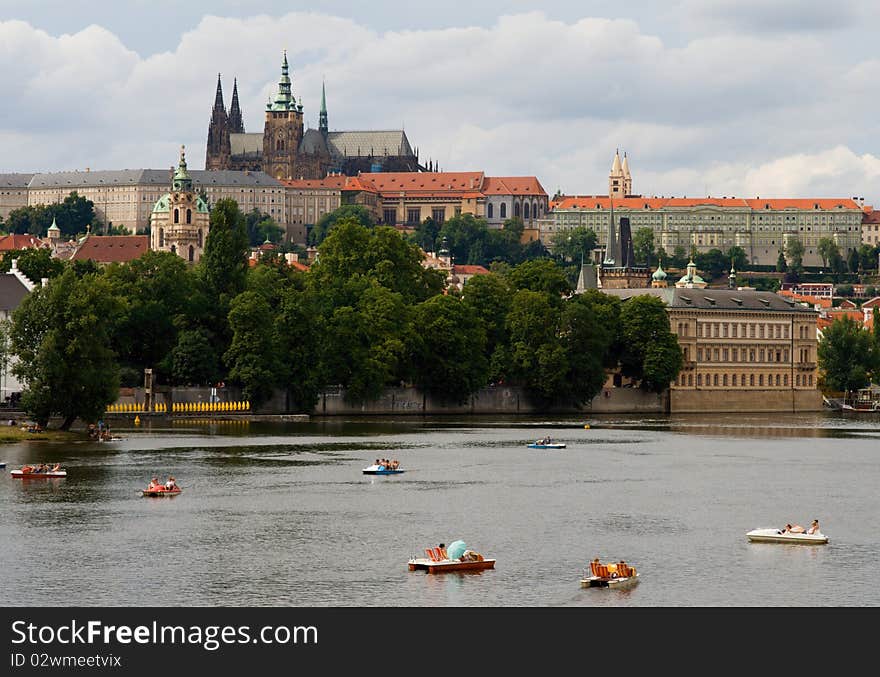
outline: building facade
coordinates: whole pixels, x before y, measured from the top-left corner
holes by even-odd
[[[679,246],[689,255],[692,251],[705,252],[713,248],[725,251],[735,246],[743,248],[751,264],[775,266],[780,251],[791,239],[798,239],[804,247],[803,265],[822,266],[817,244],[823,237],[832,239],[845,257],[849,250],[858,248],[863,240],[863,215],[872,209],[854,198],[810,198],[796,199],[716,197],[695,198],[649,197],[632,194],[632,180],[627,160],[615,155],[609,179],[609,195],[560,196],[550,204],[550,213],[539,221],[539,237],[546,244],[572,228],[587,227],[596,233],[600,247],[604,249],[624,218],[628,220],[634,233],[641,228],[650,228],[654,235],[654,245],[671,256]]]
[[[176,254],[189,263],[197,263],[202,255],[210,228],[210,213],[206,201],[195,192],[193,181],[187,170],[184,148],[182,145],[180,153],[179,165],[173,176],[169,192],[157,200],[151,213],[150,248],[154,251],[164,251]]]
[[[26,173],[7,173],[5,174],[0,174],[0,219],[6,219],[11,211],[28,206],[28,186],[34,174]]]
[[[237,80],[234,84],[232,102],[228,113],[224,106],[221,80],[219,75],[207,138],[205,167],[209,170],[241,170],[262,171],[278,179],[322,179],[329,173],[340,173],[353,176],[360,172],[385,171],[421,171],[427,168],[419,164],[418,152],[413,150],[403,130],[357,131],[330,131],[325,92],[323,88],[317,129],[306,127],[303,102],[297,100],[293,92],[286,50],[282,60],[281,76],[276,95],[266,103],[263,131],[256,133],[245,132],[238,97]]]
[[[104,224],[124,227],[133,234],[144,232],[149,225],[154,205],[167,192],[176,168],[163,170],[150,169],[43,173],[35,174],[30,181],[28,191],[28,205],[60,203],[73,191],[93,202],[96,214]],[[224,198],[234,199],[245,214],[255,209],[269,216],[287,231],[289,222],[286,206],[286,189],[280,182],[261,172],[188,170],[193,183],[193,190],[206,198],[209,207]]]
[[[602,290],[623,300],[639,295],[653,295],[663,300],[667,308],[671,329],[676,335],[684,356],[684,367],[670,387],[670,411],[677,413],[730,412],[819,411],[823,405],[817,379],[817,311],[770,292],[738,289],[660,287],[646,289]]]

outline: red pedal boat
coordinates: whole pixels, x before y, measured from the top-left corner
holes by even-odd
[[[411,558],[408,562],[409,571],[423,570],[430,574],[452,572],[462,572],[481,571],[489,569],[494,569],[495,559],[484,558],[481,554],[468,550],[461,552],[459,557],[451,557],[444,547],[425,548],[426,558]]]
[[[175,485],[172,489],[167,489],[163,486],[156,487],[151,489],[149,488],[142,491],[143,496],[154,497],[174,496],[180,494],[182,491],[180,487]]]

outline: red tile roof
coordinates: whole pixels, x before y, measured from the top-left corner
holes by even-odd
[[[862,210],[859,204],[850,198],[812,198],[790,199],[772,199],[750,199],[745,201],[754,209],[771,209],[778,210],[789,209],[812,210],[817,208],[825,210],[835,209],[839,207],[846,209]]]
[[[360,180],[369,182],[379,192],[422,192],[443,193],[469,191],[479,191],[483,185],[484,176],[483,172],[378,172],[358,175]]]
[[[758,199],[746,199],[729,197],[667,198],[629,196],[613,198],[613,205],[617,208],[640,209],[657,209],[665,207],[697,207],[702,205],[749,208],[754,210],[767,209],[779,210],[790,209],[810,210],[817,209],[828,210],[840,208],[852,210],[862,208],[853,200],[849,198]],[[608,195],[603,196],[564,196],[550,203],[551,209],[609,209],[612,202]]]
[[[452,266],[453,270],[453,274],[462,275],[469,275],[488,274],[491,272],[484,267],[479,265],[456,265],[458,264]]]
[[[523,176],[521,177],[486,177],[482,188],[482,192],[487,195],[499,194],[502,195],[546,195],[546,192],[536,177],[532,176]]]
[[[880,223],[880,210],[876,210],[876,211],[872,209],[871,211],[865,211],[862,218],[862,224],[869,223]]]
[[[144,235],[118,236],[98,236],[89,234],[79,243],[70,260],[93,260],[100,263],[125,262],[136,259],[149,250],[149,238]]]
[[[0,236],[0,251],[19,250],[33,248],[44,248],[50,246],[46,242],[30,234],[9,234]]]
[[[866,301],[862,304],[862,308],[871,308],[880,307],[880,296],[876,296]]]

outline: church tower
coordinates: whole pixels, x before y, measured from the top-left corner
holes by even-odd
[[[245,133],[245,131],[239,101],[237,89],[237,77],[234,81],[232,100],[228,116],[229,133]]]
[[[185,148],[181,146],[178,166],[171,176],[171,191],[162,196],[154,205],[150,219],[150,246],[153,251],[164,251],[176,254],[189,263],[197,263],[203,254],[207,236],[210,228],[210,213],[206,202],[195,190],[192,178],[188,172],[185,156]]]
[[[230,159],[231,153],[229,121],[224,104],[220,74],[218,74],[217,86],[211,120],[209,125],[208,134],[205,166],[206,170],[215,170],[228,169],[230,165]]]
[[[632,181],[626,151],[624,154],[622,165],[624,192],[625,197],[633,194],[632,189]]]
[[[286,49],[283,56],[282,71],[278,91],[274,99],[267,102],[263,139],[263,171],[277,179],[297,178],[296,159],[303,133],[303,106],[297,103],[292,93]]]
[[[609,175],[609,187],[608,194],[610,198],[617,198],[626,196],[625,177],[618,149],[616,150],[611,171]]]
[[[324,82],[322,85],[322,93],[321,106],[319,116],[319,130],[326,141],[329,135],[328,116],[326,105],[326,99]]]

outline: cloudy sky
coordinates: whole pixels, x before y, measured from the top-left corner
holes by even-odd
[[[0,172],[167,167],[176,161],[178,145],[185,144],[190,168],[204,167],[205,141],[218,72],[222,73],[227,105],[236,76],[247,131],[262,131],[264,103],[277,86],[282,49],[288,49],[295,95],[303,101],[307,123],[316,128],[322,79],[326,84],[331,129],[404,129],[424,161],[431,159],[448,171],[482,170],[491,175],[536,175],[549,193],[604,194],[615,147],[628,153],[636,193],[671,196],[864,196],[867,202],[880,202],[880,92],[875,88],[880,72],[875,33],[880,6],[869,0],[679,0],[612,3],[585,0],[532,2],[491,0],[431,2],[387,0],[302,2],[298,0],[91,0],[0,0]]]

